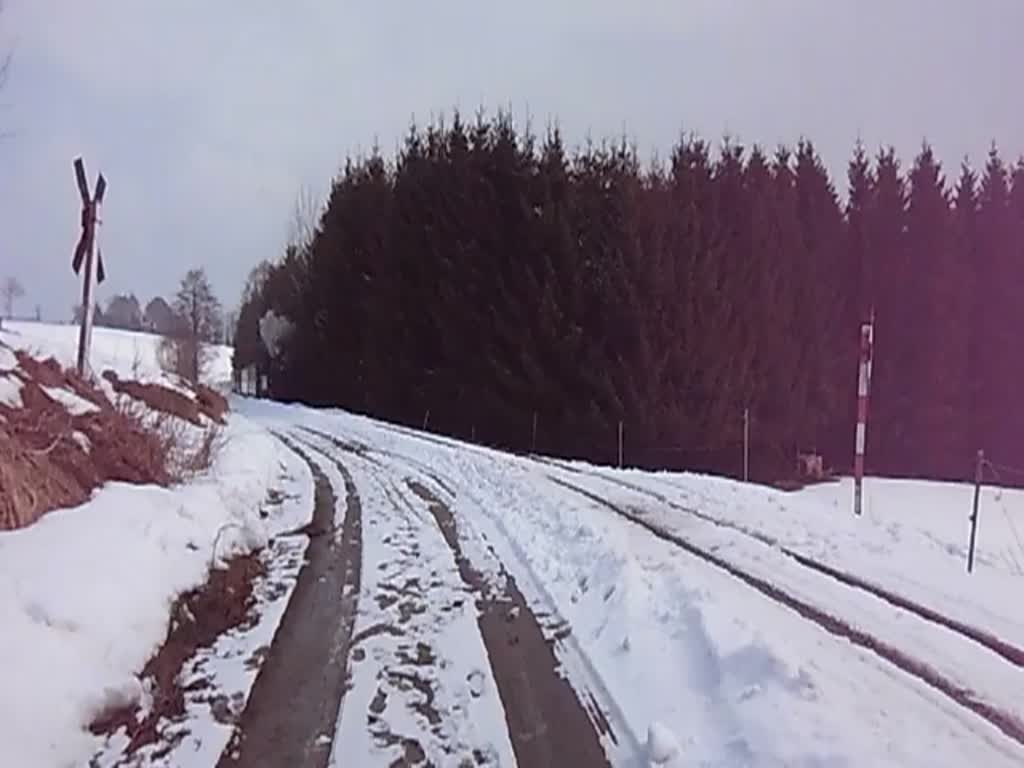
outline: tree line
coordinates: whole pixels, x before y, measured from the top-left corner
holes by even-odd
[[[153,297],[144,307],[133,292],[115,294],[109,298],[104,307],[97,302],[94,309],[93,320],[95,326],[132,331],[148,332],[165,336],[171,336],[185,332],[190,324],[190,304],[184,297],[197,285],[202,285],[204,291],[212,296],[212,290],[203,270],[193,270],[184,279],[170,302],[162,296]],[[222,312],[218,300],[216,311],[211,313],[207,334],[209,343],[227,343],[234,329],[234,320]],[[81,322],[82,306],[77,304],[72,308],[72,322]]]
[[[744,409],[751,413],[753,475],[768,478],[791,472],[797,451],[817,451],[840,472],[852,465],[860,323],[874,311],[876,338],[867,452],[869,472],[950,478],[970,475],[977,447],[1007,463],[1024,465],[1017,437],[1024,434],[1024,411],[1015,398],[1024,388],[1024,366],[1015,341],[1024,321],[1024,162],[1008,167],[994,146],[980,172],[964,161],[950,178],[927,143],[907,167],[888,146],[873,154],[857,145],[849,162],[843,199],[810,140],[770,151],[728,140],[715,147],[697,136],[683,135],[666,158],[643,163],[627,140],[567,149],[557,128],[537,136],[501,115],[411,128],[393,159],[375,151],[345,162],[311,234],[291,244],[278,262],[255,268],[246,287],[237,322],[235,364],[267,371],[273,396],[354,411],[508,448],[611,461],[619,422],[624,423],[630,464],[736,473],[740,469]],[[269,311],[289,319],[291,332],[273,359],[260,339],[258,322]]]

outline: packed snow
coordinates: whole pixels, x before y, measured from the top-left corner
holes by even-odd
[[[393,739],[415,737],[430,764],[442,765],[460,754],[469,760],[476,753],[490,765],[513,765],[515,761],[505,725],[505,716],[476,622],[476,609],[467,596],[454,559],[436,526],[418,524],[430,514],[404,486],[401,476],[382,480],[366,463],[353,461],[350,470],[359,491],[364,519],[362,544],[364,563],[377,565],[364,569],[354,635],[360,661],[351,664],[351,685],[341,711],[329,765],[391,765],[402,758],[402,743]],[[345,487],[336,467],[318,455],[315,459],[337,490],[343,493]],[[428,707],[437,724],[416,716],[417,707]],[[368,727],[366,714],[375,698],[376,722]],[[385,625],[402,627],[394,633],[375,631]],[[429,702],[421,694],[423,686],[432,686]],[[426,610],[427,601],[436,609]]]

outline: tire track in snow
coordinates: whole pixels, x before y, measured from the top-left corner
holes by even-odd
[[[310,455],[282,436],[277,436],[309,464],[315,480],[314,518],[305,531],[310,537],[306,565],[300,570],[298,581],[230,743],[218,763],[219,768],[294,765],[321,767],[327,766],[339,708],[345,689],[348,651],[357,607],[362,563],[361,502],[347,471],[339,467],[345,480],[346,513],[340,537],[335,526],[335,496],[330,481]]]
[[[860,647],[871,652],[932,687],[959,705],[985,720],[1019,745],[1024,746],[1024,723],[995,706],[978,699],[973,692],[954,683],[926,663],[862,630],[853,627],[841,619],[794,596],[764,579],[748,572],[737,565],[696,545],[679,535],[665,530],[608,501],[592,491],[560,478],[548,476],[552,482],[584,497],[648,531],[659,539],[674,544],[688,553],[726,572],[774,601],[787,607],[835,636],[843,638]]]
[[[609,766],[597,732],[616,740],[614,732],[598,710],[587,702],[580,702],[570,684],[558,674],[558,664],[552,644],[548,643],[537,619],[530,609],[512,577],[503,571],[506,583],[501,596],[489,595],[485,577],[463,553],[459,540],[458,525],[450,509],[422,484],[413,481],[409,484],[412,491],[427,504],[456,561],[463,580],[477,596],[478,622],[502,699],[506,704],[506,717],[518,765],[540,768],[554,768],[566,765]]]
[[[301,439],[308,448],[334,461],[343,454],[352,469],[365,506],[364,553],[366,560],[362,599],[351,646],[351,685],[339,723],[331,765],[429,765],[498,766],[514,764],[514,755],[505,723],[505,712],[489,667],[487,650],[477,627],[475,606],[458,573],[457,566],[431,514],[402,483],[402,478],[352,444],[308,435]]]
[[[453,500],[458,496],[469,499],[484,518],[491,521],[511,551],[517,567],[508,571],[508,560],[502,560],[485,535],[463,518],[458,521],[459,541],[474,541],[474,548],[483,548],[474,558],[484,554],[494,561],[508,579],[517,578],[525,593],[524,604],[529,605],[537,619],[544,617],[544,625],[540,627],[548,645],[552,647],[576,698],[587,711],[595,728],[606,734],[606,753],[610,748],[613,765],[646,767],[645,748],[637,739],[625,716],[612,697],[593,664],[583,651],[558,609],[554,600],[530,568],[525,554],[506,529],[501,518],[465,489],[457,489],[453,480],[441,478],[434,467],[400,452],[353,443],[338,435],[305,427],[305,431],[343,451],[351,451],[358,444],[360,457],[376,466],[380,471],[411,476],[437,491],[430,495],[443,503],[445,498]],[[455,446],[438,441],[424,440],[451,451]],[[391,460],[386,464],[380,457]],[[520,765],[535,765],[531,762]]]
[[[716,526],[730,530],[778,550],[802,566],[831,578],[851,588],[866,592],[896,607],[914,614],[923,619],[956,633],[998,655],[1015,666],[1024,668],[1024,650],[976,627],[949,617],[937,611],[858,576],[826,564],[786,546],[773,537],[742,525],[721,519],[673,501],[661,493],[639,485],[595,471],[588,471],[566,465],[558,461],[544,460],[549,464],[565,471],[597,479],[653,499],[672,509],[697,518]]]

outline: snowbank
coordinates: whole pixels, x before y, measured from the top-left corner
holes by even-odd
[[[266,432],[242,417],[230,416],[225,432],[226,442],[211,471],[187,486],[170,489],[109,483],[83,506],[51,513],[27,529],[0,534],[0,635],[0,676],[5,694],[0,698],[0,765],[35,767],[82,765],[88,758],[96,740],[83,729],[105,707],[140,695],[136,674],[162,642],[167,632],[169,607],[178,594],[203,583],[214,558],[266,541],[268,535],[303,524],[299,506],[287,505],[288,515],[260,519],[259,510],[271,487],[278,488],[283,469],[306,485],[308,469]],[[220,538],[219,552],[213,553],[213,543],[224,526],[229,525]]]
[[[263,547],[271,536],[304,525],[312,509],[313,480],[308,466],[261,427],[239,415],[228,414],[210,467],[181,485],[167,487],[110,482],[91,492],[96,483],[87,484],[80,496],[86,503],[49,512],[29,527],[0,534],[0,720],[0,765],[39,768],[85,765],[99,744],[86,728],[106,709],[138,701],[143,692],[137,675],[166,638],[170,609],[177,596],[204,583],[210,570],[232,555]],[[78,332],[74,327],[9,322],[0,338],[0,399],[9,409],[0,429],[11,429],[17,418],[34,416],[27,399],[42,400],[77,426],[111,411],[102,395],[76,379],[66,377],[57,366],[20,361],[8,346],[70,366],[74,360]],[[156,357],[157,337],[97,328],[92,359],[95,371],[112,370],[122,378],[184,391],[180,383],[160,370]],[[84,478],[112,476],[98,471],[91,453],[112,437],[103,428],[86,435],[75,427],[62,451],[74,449]],[[158,417],[180,431],[180,445],[199,440],[212,422],[205,415],[193,421],[146,410],[145,402],[135,399],[133,407],[146,424]],[[230,350],[220,352],[213,377],[230,377]],[[34,496],[41,493],[41,476],[30,476]],[[111,382],[99,378],[104,393],[113,396]],[[58,452],[36,451],[37,456],[54,457]],[[192,405],[196,395],[185,389]]]

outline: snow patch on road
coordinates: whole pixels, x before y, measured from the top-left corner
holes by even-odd
[[[357,616],[350,651],[351,689],[344,695],[330,765],[383,765],[402,758],[442,765],[468,764],[498,766],[516,765],[507,732],[504,711],[477,626],[477,613],[473,598],[463,584],[453,557],[429,513],[397,477],[381,476],[370,463],[352,456],[343,459],[352,476],[361,500],[363,517],[363,568]],[[326,460],[317,459],[338,493],[345,493],[342,477]]]

